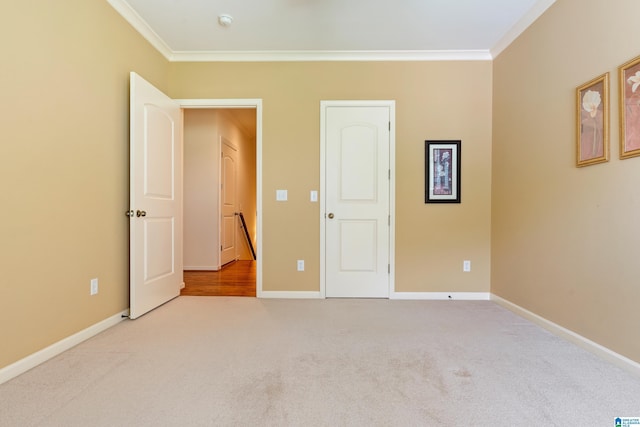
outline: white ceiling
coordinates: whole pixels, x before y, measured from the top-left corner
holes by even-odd
[[[174,61],[287,60],[385,60],[493,59],[556,0],[241,0],[106,0],[169,59]],[[226,28],[218,24],[218,17],[221,13],[233,16],[233,23]]]

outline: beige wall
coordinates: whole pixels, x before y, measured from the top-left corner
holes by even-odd
[[[392,63],[172,63],[168,95],[175,98],[263,98],[263,287],[264,291],[319,291],[319,204],[309,202],[309,190],[319,190],[319,165],[320,101],[339,99],[396,99],[396,222],[396,290],[406,292],[488,292],[490,259],[490,207],[492,62],[398,62]],[[462,139],[462,205],[424,205],[424,139]],[[275,189],[288,189],[288,203],[275,203]],[[462,273],[463,259],[471,259],[473,268],[471,273]],[[306,272],[296,272],[296,259],[305,259]]]
[[[492,292],[640,363],[640,333],[637,303],[640,299],[640,264],[638,260],[640,197],[640,158],[619,161],[617,66],[640,54],[637,31],[640,3],[636,0],[588,1],[580,0],[558,0],[536,23],[494,61],[494,110],[492,234]],[[606,72],[611,72],[611,159],[609,163],[575,168],[575,88]]]
[[[0,146],[0,174],[2,206],[0,218],[0,368],[126,309],[128,304],[128,220],[124,214],[128,206],[128,72],[134,69],[161,89],[167,88],[168,63],[145,41],[103,0],[34,1],[3,3],[0,37],[3,41],[0,122],[3,134]],[[99,278],[99,295],[89,296],[90,278]]]
[[[214,110],[204,109],[184,109],[184,116],[184,219],[184,235],[183,260],[185,270],[217,270],[219,266],[219,212],[218,207],[219,189],[219,138],[217,132],[217,122]]]

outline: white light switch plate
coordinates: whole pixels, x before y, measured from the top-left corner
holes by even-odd
[[[288,198],[288,194],[287,190],[276,190],[276,200],[279,201],[287,201]]]
[[[310,193],[310,201],[313,202],[317,202],[318,200],[318,192],[314,190],[313,189]]]

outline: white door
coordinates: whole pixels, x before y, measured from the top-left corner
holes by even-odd
[[[130,272],[130,318],[134,319],[179,295],[183,280],[182,227],[182,114],[179,105],[132,71],[130,79]]]
[[[391,111],[389,106],[325,106],[325,215],[325,293],[327,297],[389,297],[390,289],[390,133]]]
[[[237,225],[236,212],[238,212],[237,189],[237,183],[238,155],[237,151],[226,138],[221,137],[220,145],[221,149],[220,188],[221,213],[220,228],[220,262],[222,266],[237,259]]]

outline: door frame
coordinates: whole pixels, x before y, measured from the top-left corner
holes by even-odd
[[[262,99],[174,99],[182,109],[220,109],[243,108],[255,108],[256,112],[256,208],[257,212],[256,225],[257,242],[256,243],[257,262],[256,269],[256,297],[263,297],[262,278],[262,214],[262,117],[263,113],[262,108]]]
[[[395,181],[395,131],[396,127],[395,118],[395,100],[321,100],[320,105],[320,217],[320,297],[326,299],[326,228],[325,224],[326,220],[326,111],[327,107],[388,107],[390,114],[390,130],[389,153],[390,182],[389,207],[390,216],[389,237],[389,299],[395,295]]]

